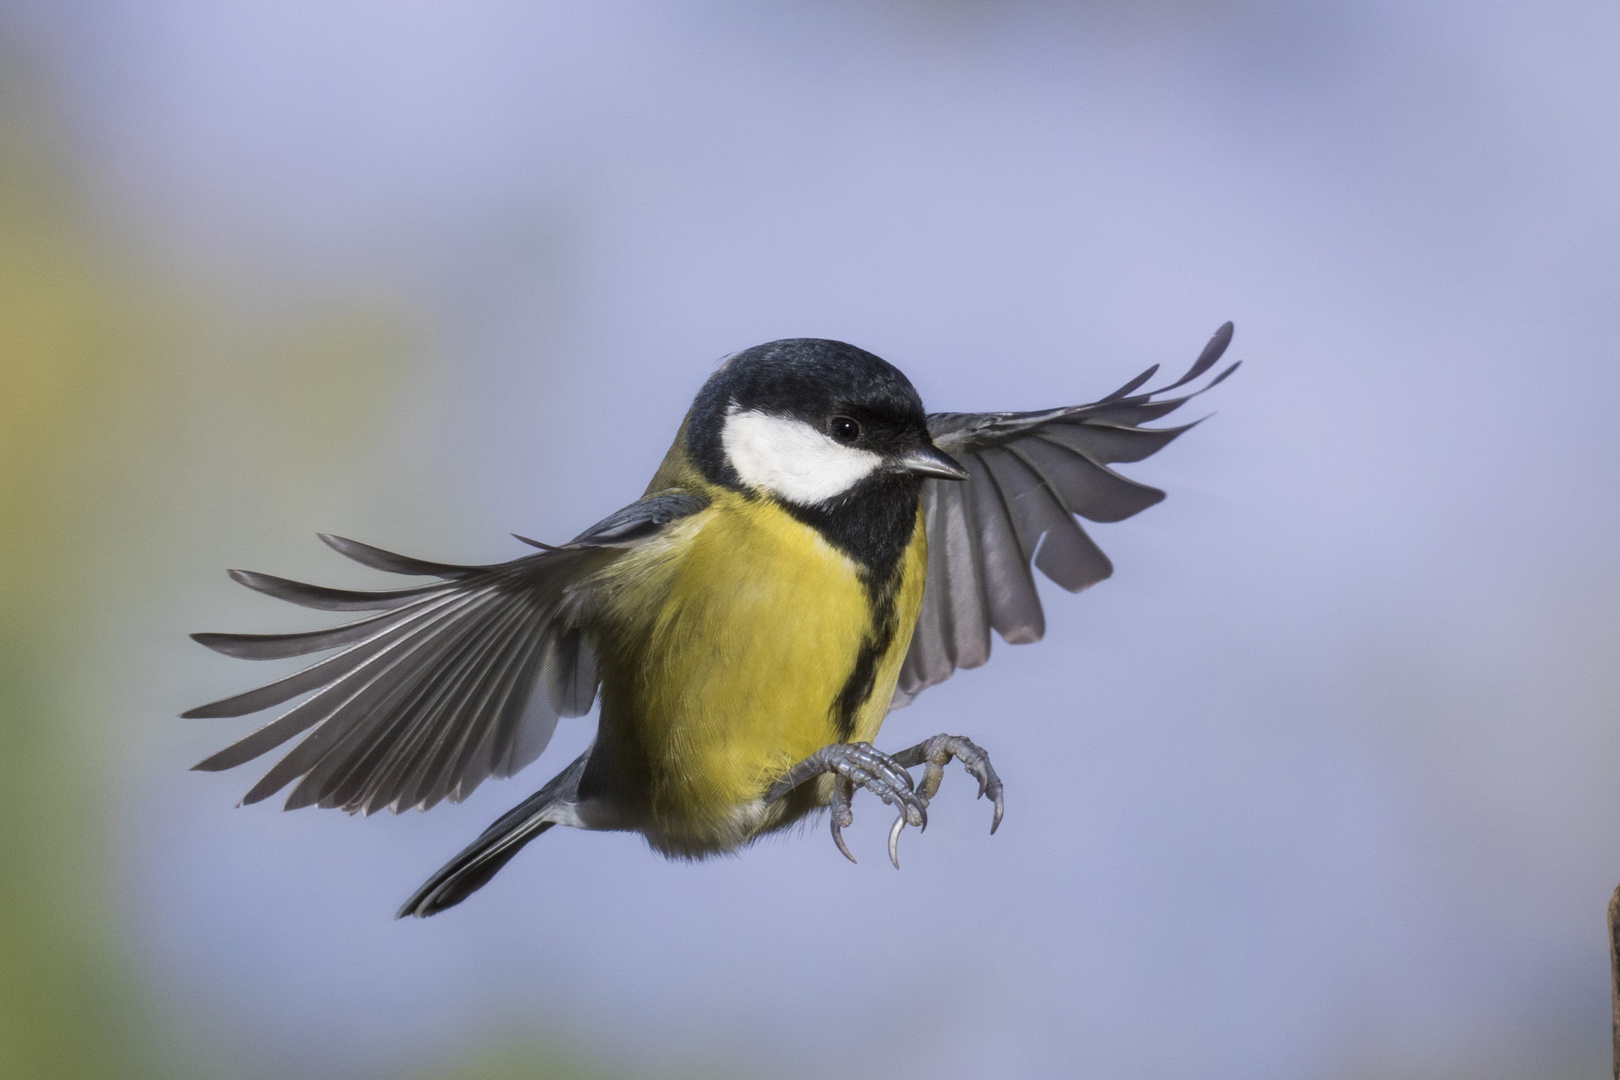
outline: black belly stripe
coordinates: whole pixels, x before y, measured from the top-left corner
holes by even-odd
[[[819,532],[830,544],[846,554],[857,564],[871,610],[871,625],[860,644],[852,669],[829,711],[842,742],[853,735],[858,714],[873,694],[878,667],[893,645],[898,629],[898,594],[904,573],[903,558],[915,535],[922,480],[914,474],[878,472],[864,480],[844,494],[815,507],[803,507],[784,502],[779,504],[786,512]]]
[[[846,742],[852,737],[859,712],[873,694],[879,661],[885,657],[893,643],[898,626],[898,611],[897,596],[903,573],[898,569],[879,590],[868,587],[873,613],[873,624],[870,632],[864,636],[851,672],[834,703],[832,711],[840,742]]]

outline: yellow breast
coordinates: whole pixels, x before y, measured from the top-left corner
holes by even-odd
[[[644,757],[650,816],[665,827],[704,830],[757,803],[765,789],[791,765],[831,742],[874,739],[885,716],[920,607],[926,564],[926,539],[921,516],[892,588],[877,591],[894,597],[893,634],[876,656],[870,691],[841,732],[839,704],[865,644],[871,654],[877,629],[873,591],[863,582],[857,565],[814,531],[772,503],[717,490],[710,508],[672,527],[668,538],[626,557],[610,571],[608,625],[603,643],[602,736],[624,741],[624,753]]]

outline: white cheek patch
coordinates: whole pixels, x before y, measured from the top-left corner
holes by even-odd
[[[804,506],[815,505],[846,491],[879,467],[883,459],[875,453],[839,444],[807,423],[750,410],[729,412],[722,433],[722,444],[729,461],[745,485],[774,494],[782,499]]]

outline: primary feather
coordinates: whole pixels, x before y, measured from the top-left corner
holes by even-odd
[[[232,575],[250,587],[309,606],[343,610],[381,610],[385,613],[330,629],[279,635],[198,634],[196,640],[224,654],[254,659],[290,657],[332,649],[343,650],[271,684],[190,710],[186,717],[238,717],[311,695],[271,722],[195,766],[209,772],[236,767],[308,732],[245,796],[244,803],[259,802],[298,779],[285,806],[321,805],[368,813],[381,809],[427,808],[447,798],[460,801],[489,776],[511,776],[543,752],[559,716],[585,714],[593,703],[598,682],[596,662],[581,626],[582,606],[570,591],[581,581],[678,518],[702,508],[707,500],[689,493],[659,493],[616,513],[563,546],[490,567],[426,562],[337,537],[322,537],[332,548],[373,568],[394,573],[440,577],[440,583],[392,592],[347,592],[241,572]]]
[[[1218,363],[1233,335],[1231,322],[1217,331],[1196,361],[1180,379],[1158,390],[1136,393],[1157,371],[1157,364],[1097,403],[1022,413],[934,413],[927,420],[936,446],[960,460],[972,477],[966,484],[929,480],[922,495],[931,550],[923,606],[891,707],[903,707],[925,688],[947,680],[956,669],[980,666],[990,658],[992,627],[1010,644],[1034,642],[1044,636],[1044,616],[1031,571],[1032,565],[1069,592],[1078,592],[1112,575],[1112,565],[1074,517],[1100,522],[1121,521],[1160,501],[1165,493],[1119,475],[1109,465],[1139,461],[1159,450],[1194,425],[1157,429],[1140,426],[1166,415],[1226,379],[1239,365],[1232,363],[1200,390],[1167,400],[1161,396],[1199,378]]]

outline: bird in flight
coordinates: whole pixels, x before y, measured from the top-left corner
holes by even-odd
[[[700,390],[644,496],[566,542],[493,566],[434,563],[323,534],[334,550],[379,571],[434,580],[378,593],[332,589],[248,571],[230,571],[243,586],[311,609],[374,613],[332,628],[289,634],[194,634],[199,643],[232,657],[261,660],[330,652],[323,660],[267,685],[188,711],[186,717],[238,717],[304,698],[264,726],[195,766],[210,771],[234,768],[305,734],[244,796],[257,803],[296,781],[284,806],[400,811],[464,799],[488,776],[510,777],[542,754],[560,717],[585,715],[600,698],[597,737],[583,754],[436,872],[397,912],[424,918],[457,904],[486,883],[526,844],[554,826],[639,832],[663,855],[692,858],[733,851],[825,808],[840,851],[856,791],[869,790],[898,812],[888,838],[892,861],[905,826],[922,828],[949,761],[962,763],[994,805],[992,834],[1003,817],[1003,787],[985,751],[966,737],[941,734],[893,754],[873,746],[886,714],[953,673],[988,661],[993,627],[1008,644],[1040,640],[1045,623],[1031,567],[1075,593],[1110,576],[1113,566],[1076,520],[1118,522],[1163,499],[1163,492],[1123,477],[1110,466],[1145,459],[1191,427],[1144,427],[1228,377],[1232,363],[1200,389],[1172,396],[1216,367],[1233,334],[1225,323],[1180,380],[1143,392],[1157,365],[1097,402],[1033,412],[927,413],[909,379],[889,363],[848,343],[819,339],[776,340],[729,356]]]

